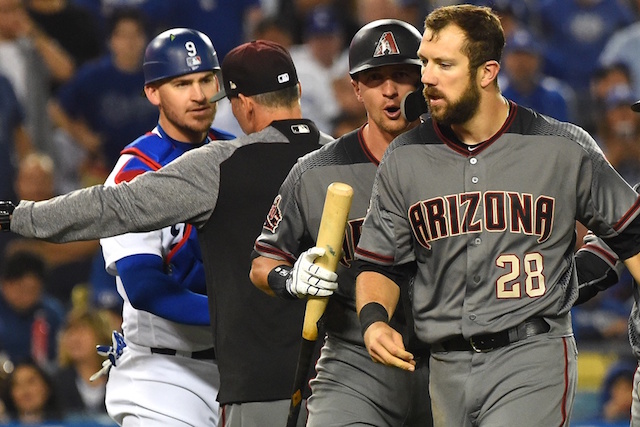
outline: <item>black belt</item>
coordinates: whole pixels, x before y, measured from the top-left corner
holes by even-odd
[[[215,351],[213,347],[207,349],[193,352],[179,351],[174,349],[160,348],[150,348],[151,354],[159,354],[176,356],[177,355],[194,359],[203,360],[215,360],[216,356]]]
[[[487,352],[533,336],[549,332],[550,326],[543,318],[532,318],[512,328],[495,333],[472,336],[471,339],[465,339],[461,334],[455,337],[438,343],[433,344],[431,348],[432,352],[449,352],[454,351]]]

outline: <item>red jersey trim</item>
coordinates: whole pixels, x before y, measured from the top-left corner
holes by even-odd
[[[371,162],[377,166],[379,166],[379,162],[371,152],[366,144],[365,139],[363,133],[364,127],[366,126],[366,122],[363,126],[361,126],[357,133],[358,140],[362,150],[366,156]]]
[[[369,259],[377,261],[385,265],[393,265],[394,257],[380,255],[357,247],[355,251],[356,254]]]
[[[441,140],[454,151],[466,157],[474,156],[483,151],[504,134],[511,126],[516,117],[518,106],[512,100],[506,100],[509,104],[509,114],[502,126],[491,138],[478,144],[474,150],[472,151],[465,149],[455,142],[443,134],[436,121],[432,120],[432,124],[436,133]]]

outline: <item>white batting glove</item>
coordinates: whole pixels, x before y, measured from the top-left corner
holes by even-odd
[[[123,335],[116,331],[112,331],[112,346],[104,345],[97,345],[96,348],[98,354],[107,358],[102,364],[102,368],[90,377],[90,381],[93,381],[103,375],[106,375],[112,366],[116,366],[116,361],[119,359],[123,352],[124,347],[126,347],[126,343]]]
[[[286,282],[286,289],[290,294],[299,298],[303,298],[307,296],[326,297],[331,296],[338,286],[337,279],[337,274],[313,263],[315,259],[325,254],[325,248],[313,247],[301,254],[295,263]]]

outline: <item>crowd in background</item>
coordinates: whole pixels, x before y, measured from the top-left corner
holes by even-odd
[[[220,62],[231,48],[249,39],[270,39],[290,49],[302,87],[302,112],[322,130],[336,138],[366,122],[364,107],[355,99],[349,78],[346,48],[359,27],[379,18],[399,18],[421,29],[424,16],[435,7],[462,2],[433,0],[0,0],[0,200],[40,200],[104,181],[123,147],[156,125],[158,111],[140,95],[144,82],[141,66],[144,48],[151,37],[170,27],[187,27],[203,31],[213,40]],[[88,377],[100,368],[102,359],[95,351],[96,343],[109,344],[111,331],[120,328],[120,301],[113,278],[106,273],[98,241],[52,244],[3,233],[0,237],[0,422],[52,419],[108,419],[104,406],[105,378],[90,383]],[[483,0],[468,2],[491,6],[499,13],[507,38],[499,83],[504,95],[517,103],[560,120],[576,123],[592,134],[614,167],[632,184],[640,181],[640,116],[628,108],[640,95],[640,0]],[[618,285],[573,311],[573,320],[579,350],[604,349],[617,355],[602,383],[599,417],[612,420],[629,418],[630,388],[634,365],[627,337],[627,318],[632,305],[631,280],[628,274]],[[227,98],[220,102],[214,126],[238,135],[243,134],[232,114]],[[577,248],[584,231],[578,226]]]

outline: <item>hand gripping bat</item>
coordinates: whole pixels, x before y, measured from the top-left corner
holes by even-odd
[[[327,192],[317,238],[316,246],[325,249],[325,254],[316,259],[315,263],[328,270],[335,272],[339,261],[342,256],[342,246],[344,238],[346,225],[353,196],[353,188],[346,183],[334,182],[328,186]],[[310,297],[307,300],[303,325],[301,344],[287,422],[286,427],[295,427],[298,419],[302,397],[302,391],[305,385],[308,371],[316,341],[318,337],[318,328],[317,323],[324,312],[328,301],[328,297]]]

